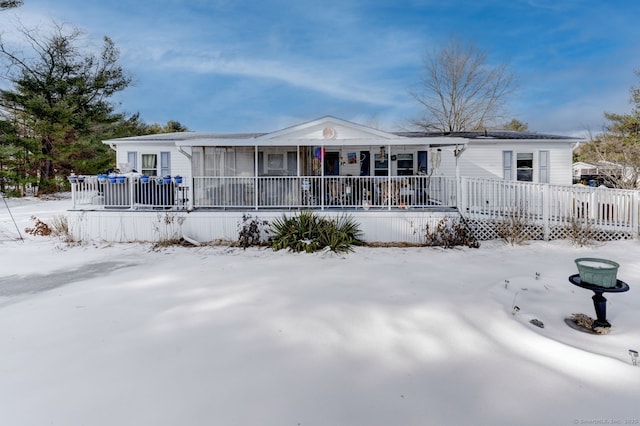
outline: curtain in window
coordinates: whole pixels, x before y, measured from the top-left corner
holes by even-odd
[[[192,163],[192,173],[194,177],[204,176],[204,163],[203,159],[204,149],[201,147],[194,147],[192,150],[191,165]]]
[[[205,153],[204,160],[204,176],[221,176],[220,170],[221,171],[220,165],[221,157],[220,148],[206,147],[204,149]]]
[[[142,154],[142,168],[141,172],[146,175],[151,176],[157,176],[157,155],[153,154]]]
[[[231,147],[223,148],[222,159],[222,163],[225,176],[236,176],[236,153],[235,148]]]
[[[143,169],[153,169],[157,168],[157,155],[152,155],[146,154],[142,156]]]

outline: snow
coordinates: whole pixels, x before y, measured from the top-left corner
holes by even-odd
[[[153,248],[148,244],[90,243],[70,246],[54,238],[25,235],[32,214],[46,222],[70,208],[70,199],[44,200],[30,198],[6,200],[25,240],[21,242],[6,207],[0,203],[0,423],[8,425],[415,425],[444,424],[505,425],[639,424],[640,366],[632,366],[629,349],[640,350],[640,296],[634,285],[640,281],[640,241],[624,241],[577,248],[566,241],[534,242],[515,247],[499,241],[484,242],[479,249],[399,248],[357,248],[351,255],[297,254],[255,248],[243,249],[218,246]],[[617,276],[631,286],[629,293],[607,293],[607,319],[614,325],[608,335],[582,334],[563,321],[576,312],[595,317],[590,291],[569,284],[567,277],[578,272],[574,260],[580,257],[608,258],[621,264]],[[544,322],[544,329],[531,324],[532,318]]]

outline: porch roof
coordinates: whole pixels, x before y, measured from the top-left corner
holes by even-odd
[[[424,138],[404,137],[396,137],[392,138],[338,138],[329,140],[312,138],[275,138],[271,139],[249,138],[199,138],[187,140],[175,140],[176,146],[249,146],[253,147],[264,146],[377,146],[392,146],[407,145],[436,146],[440,147],[447,146],[458,146],[467,144],[469,140],[462,138],[456,138],[446,137],[438,138],[428,137]]]
[[[155,143],[174,144],[179,147],[208,146],[248,146],[253,147],[266,146],[383,146],[413,145],[441,147],[448,146],[459,146],[468,144],[468,139],[464,137],[406,132],[387,132],[328,116],[323,118],[276,131],[268,133],[247,133],[227,134],[192,132],[183,132],[140,136],[107,140],[103,143],[110,144],[137,144],[141,143],[150,144]]]

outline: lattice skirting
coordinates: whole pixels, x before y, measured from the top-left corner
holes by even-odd
[[[545,240],[544,226],[540,224],[518,224],[506,225],[507,229],[505,231],[505,222],[494,220],[468,219],[466,221],[473,235],[477,240],[483,241],[503,238],[502,237],[500,230],[501,226],[504,232],[518,232],[522,240]],[[634,234],[630,232],[622,231],[599,229],[592,227],[576,229],[570,226],[550,226],[548,240],[566,239],[571,240],[585,239],[595,241],[607,241],[626,240],[634,238]]]

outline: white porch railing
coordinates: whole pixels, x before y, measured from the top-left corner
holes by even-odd
[[[632,233],[638,233],[638,208],[639,200],[638,191],[576,186],[566,186],[463,177],[460,183],[460,202],[457,209],[470,218],[485,219],[498,219],[516,213],[538,223],[542,223],[544,227],[569,225],[577,219],[587,219],[594,227]]]
[[[402,208],[440,206],[452,207],[456,205],[456,187],[454,178],[418,176],[394,177],[312,176],[292,177],[197,177],[193,179],[194,189],[193,208],[293,208],[333,208],[337,207],[360,208],[380,207],[385,208]]]
[[[120,177],[115,180],[93,176],[77,176],[71,184],[73,209],[92,209],[96,208],[113,209],[149,209],[182,210],[188,208],[189,187],[174,181],[155,177],[143,180],[139,177]]]
[[[483,220],[496,220],[516,213],[544,226],[546,233],[551,226],[567,226],[577,219],[586,219],[596,228],[636,234],[638,230],[639,191],[556,185],[465,177],[461,178],[458,186],[454,177],[403,176],[383,177],[358,176],[198,177],[192,178],[193,190],[189,187],[189,183],[164,182],[158,177],[145,183],[138,177],[128,177],[119,182],[112,183],[93,176],[85,176],[72,184],[73,209],[130,209],[134,210],[229,209],[305,209],[366,208],[393,209],[443,207],[455,207],[468,218]]]
[[[256,209],[269,209],[382,208],[422,208],[435,206],[456,207],[456,186],[454,178],[446,177],[411,176],[401,177],[362,177],[342,176],[320,177],[197,177],[193,179],[193,192],[186,184],[164,183],[161,178],[153,178],[148,182],[144,182],[138,177],[126,177],[114,182],[92,176],[83,176],[71,184],[73,209],[94,208],[117,209],[185,209],[189,208]]]

